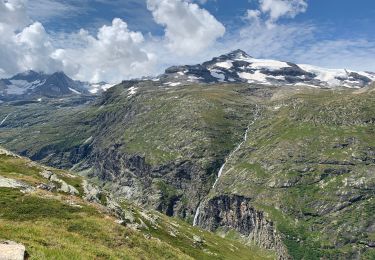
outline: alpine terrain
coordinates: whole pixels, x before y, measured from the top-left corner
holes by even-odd
[[[105,83],[91,84],[74,81],[61,72],[49,75],[30,71],[0,81],[0,143],[2,147],[0,161],[0,238],[23,244],[29,259],[307,259],[375,259],[375,73],[341,69],[328,69],[282,61],[255,59],[240,49],[200,64],[170,67],[157,77],[128,80],[114,86]]]

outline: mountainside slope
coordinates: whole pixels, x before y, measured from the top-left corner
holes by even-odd
[[[328,89],[307,86],[236,83],[196,84],[166,84],[152,80],[124,82],[110,89],[97,99],[77,96],[60,99],[50,99],[43,102],[5,102],[0,105],[0,143],[15,152],[56,167],[75,170],[94,181],[102,188],[112,192],[116,198],[124,198],[144,207],[157,210],[171,216],[176,216],[207,229],[275,251],[279,259],[327,259],[358,258],[371,259],[374,254],[374,227],[373,218],[374,180],[374,85],[353,89],[344,86]]]
[[[3,124],[0,136],[3,143],[17,152],[36,160],[40,160],[58,167],[73,167],[106,184],[117,194],[172,215],[177,215],[192,220],[195,209],[202,198],[209,190],[225,156],[242,137],[242,133],[251,119],[254,107],[253,103],[256,96],[246,99],[245,87],[240,85],[234,87],[225,85],[209,87],[196,86],[167,88],[161,88],[156,84],[148,82],[133,83],[125,83],[110,90],[94,105],[62,106],[60,101],[51,101],[44,104],[28,104],[26,109],[22,106],[4,106],[0,113],[4,118],[9,115]],[[263,95],[263,90],[254,88],[254,92]],[[26,123],[29,127],[23,128]]]
[[[235,241],[224,239],[209,233],[196,229],[181,221],[169,218],[157,212],[142,210],[124,201],[118,204],[106,193],[100,192],[79,177],[67,172],[45,167],[0,149],[0,240],[13,240],[26,246],[28,259],[159,259],[215,259],[219,256],[223,259],[272,259],[272,255],[255,247],[249,248],[242,245]],[[70,189],[63,188],[64,185]]]
[[[241,148],[228,162],[218,182],[201,207],[197,224],[210,230],[233,228],[245,235],[251,240],[256,240],[258,225],[245,219],[247,213],[252,217],[259,214],[272,223],[267,226],[279,234],[278,238],[282,240],[293,259],[317,259],[321,257],[328,259],[373,259],[375,255],[375,223],[373,218],[375,211],[375,131],[375,94],[371,89],[364,91],[307,91],[287,96],[282,91],[274,96],[273,100],[262,104],[261,118],[251,127],[248,139]],[[231,212],[246,206],[248,210],[233,216]],[[267,246],[275,247],[264,241],[259,240]]]

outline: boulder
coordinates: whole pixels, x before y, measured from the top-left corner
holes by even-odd
[[[86,180],[84,180],[82,184],[84,192],[84,199],[90,202],[101,203],[100,198],[103,195],[100,189],[91,184]]]
[[[27,193],[31,192],[35,189],[33,187],[23,182],[16,180],[0,176],[0,187],[3,188],[13,188],[18,189],[22,192]]]
[[[57,175],[49,171],[45,170],[40,173],[40,174],[42,177],[52,182],[60,183],[61,185],[60,189],[57,190],[60,191],[73,195],[78,195],[79,193],[79,191],[75,188],[59,178]]]
[[[78,195],[79,193],[79,191],[75,188],[72,186],[68,184],[64,181],[60,180],[61,188],[58,190],[72,195]]]
[[[11,241],[3,241],[5,242],[0,242],[0,260],[24,260],[25,258],[25,252],[26,250],[24,245]]]
[[[199,236],[195,235],[193,237],[194,244],[201,245],[205,244],[204,243],[204,240]]]

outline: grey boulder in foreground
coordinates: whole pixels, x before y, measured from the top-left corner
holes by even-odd
[[[23,260],[25,257],[25,246],[12,241],[3,241],[5,242],[0,242],[0,260]]]

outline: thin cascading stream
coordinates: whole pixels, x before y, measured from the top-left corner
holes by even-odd
[[[9,113],[0,123],[0,127],[1,126],[3,125],[10,115]]]
[[[255,116],[254,114],[254,119],[249,123],[244,135],[243,140],[242,142],[238,144],[236,148],[226,157],[225,161],[221,167],[219,171],[216,179],[212,187],[212,189],[214,189],[224,170],[227,163],[232,157],[241,147],[247,140],[249,131],[251,126],[254,124],[259,117],[259,110],[258,105],[256,105]],[[198,207],[197,207],[195,215],[194,214],[193,226],[196,226],[198,222],[199,218],[201,204],[200,202]]]

